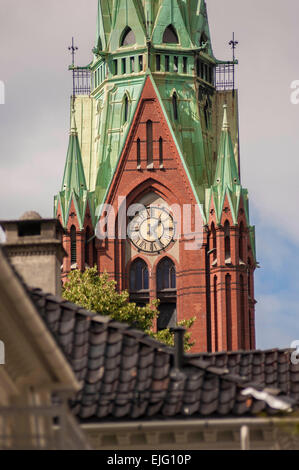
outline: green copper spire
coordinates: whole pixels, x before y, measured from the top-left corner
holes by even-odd
[[[74,204],[80,227],[83,228],[84,220],[84,216],[86,209],[86,205],[89,198],[83,166],[79,141],[75,117],[75,110],[72,102],[70,135],[66,161],[61,191],[54,199],[54,212],[57,217],[58,207],[60,206],[62,217],[62,224],[66,227],[72,203],[73,201]]]
[[[209,214],[211,203],[213,198],[217,221],[220,225],[222,216],[226,196],[228,199],[234,224],[238,225],[238,214],[241,195],[243,196],[243,200],[245,212],[248,224],[249,226],[248,199],[248,191],[241,186],[236,162],[234,152],[227,115],[227,105],[223,105],[224,111],[222,128],[219,148],[218,153],[218,157],[214,183],[212,187],[206,191],[206,213]]]
[[[62,191],[66,191],[66,193],[70,193],[73,189],[79,197],[81,196],[83,191],[87,189],[83,166],[82,162],[81,153],[78,137],[77,128],[75,118],[75,113],[74,108],[72,108],[71,115],[71,125],[68,150],[63,180],[62,185]]]
[[[224,222],[222,220],[224,205],[227,197],[234,225],[238,226],[238,219],[241,200],[242,200],[250,237],[252,250],[254,257],[256,257],[255,240],[255,228],[250,225],[249,210],[248,190],[241,186],[230,130],[227,114],[227,105],[223,105],[224,111],[222,128],[214,183],[212,187],[206,190],[206,215],[208,220],[213,200],[217,222],[219,225]]]
[[[230,191],[234,191],[235,188],[240,185],[239,176],[235,158],[233,146],[230,131],[227,114],[227,105],[223,105],[224,111],[222,130],[219,149],[218,158],[214,183],[214,186],[218,186],[221,192],[224,193],[228,187]]]

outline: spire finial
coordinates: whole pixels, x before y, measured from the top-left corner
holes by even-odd
[[[229,125],[227,113],[227,104],[224,104],[223,107],[224,112],[223,117],[223,121],[222,130],[224,131],[229,130]]]
[[[233,97],[235,93],[235,50],[239,42],[235,40],[235,34],[233,31],[233,36],[231,41],[229,43],[232,49],[233,59],[233,66],[232,64],[233,70]]]
[[[79,48],[75,46],[74,41],[74,37],[72,37],[72,43],[70,47],[68,48],[71,52],[72,58],[72,65],[74,68],[75,62],[75,53],[78,49]]]
[[[72,43],[70,47],[68,48],[71,52],[72,58],[72,64],[71,68],[73,77],[73,97],[75,97],[75,54],[78,49],[78,48],[74,43],[74,37],[72,37]]]

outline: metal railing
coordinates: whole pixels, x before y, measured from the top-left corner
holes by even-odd
[[[219,64],[216,68],[216,90],[221,91],[234,90],[235,84],[235,65],[231,63],[226,63],[228,64]]]
[[[74,67],[75,68],[70,68],[73,72],[73,91],[75,95],[89,95],[91,92],[91,73],[90,69],[86,68]]]
[[[75,418],[65,406],[59,405],[60,406],[43,407],[33,406],[23,407],[0,407],[0,450],[92,450],[84,434]]]

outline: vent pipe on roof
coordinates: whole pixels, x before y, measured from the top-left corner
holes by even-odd
[[[175,369],[181,370],[183,368],[184,362],[184,343],[185,329],[182,327],[176,327],[171,330],[174,334],[174,345],[175,349],[174,364]]]

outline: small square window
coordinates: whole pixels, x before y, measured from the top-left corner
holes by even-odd
[[[143,55],[140,55],[139,58],[139,71],[142,72],[143,70]]]
[[[114,75],[118,75],[118,62],[117,60],[113,60],[113,71]]]
[[[161,69],[161,57],[160,55],[156,55],[156,71],[160,71]]]
[[[183,73],[186,74],[187,74],[188,70],[188,61],[187,57],[183,57]]]
[[[168,72],[169,72],[170,66],[170,58],[167,54],[165,57],[165,71]]]
[[[126,58],[122,58],[122,74],[126,74]]]
[[[178,56],[174,56],[174,72],[177,73],[178,71]]]
[[[130,57],[130,73],[134,73],[135,71],[135,57]]]

